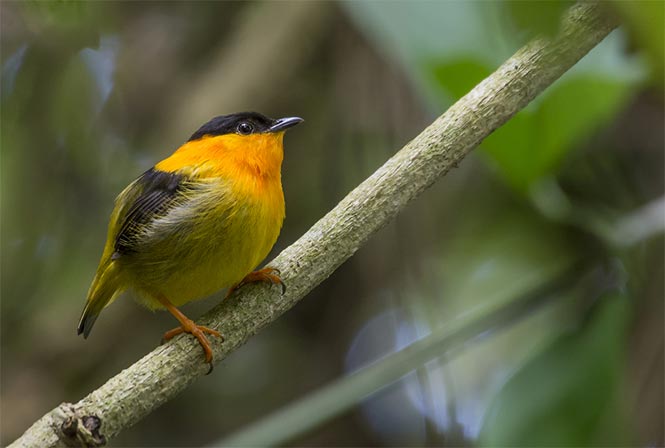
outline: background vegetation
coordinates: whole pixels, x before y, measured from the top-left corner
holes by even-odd
[[[358,406],[310,431],[286,420],[297,436],[291,444],[315,446],[366,445],[405,446],[664,445],[663,436],[663,230],[665,219],[663,164],[663,4],[659,2],[616,2],[606,6],[625,23],[541,97],[492,136],[456,170],[429,191],[299,305],[177,398],[113,441],[112,446],[201,446],[235,435],[253,439],[242,428],[325,385],[489,304],[518,302],[526,296],[541,298],[472,341],[424,364],[413,364],[411,373],[371,395]],[[89,341],[76,336],[75,326],[103,244],[113,197],[132,179],[176,148],[198,125],[218,114],[254,109],[272,116],[300,115],[307,121],[288,135],[283,173],[288,216],[275,252],[289,244],[400,147],[535,34],[556,32],[557,15],[569,3],[475,2],[240,2],[1,2],[2,36],[2,315],[2,445],[14,440],[36,419],[62,401],[75,401],[153,348],[174,322],[168,314],[143,311],[126,295],[105,311]],[[224,297],[220,294],[184,309],[195,317]]]

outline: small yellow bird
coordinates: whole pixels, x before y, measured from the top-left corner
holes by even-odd
[[[284,286],[276,270],[269,267],[251,272],[267,256],[277,239],[286,213],[281,182],[281,166],[283,158],[283,135],[287,129],[304,121],[297,117],[271,119],[254,111],[215,117],[200,128],[173,154],[147,171],[123,190],[117,198],[111,215],[106,244],[78,326],[78,333],[87,338],[100,312],[122,292],[131,288],[140,303],[151,309],[168,309],[182,325],[164,334],[166,340],[186,331],[196,337],[204,350],[206,362],[212,363],[212,352],[206,333],[221,337],[219,332],[196,324],[176,308],[193,300],[206,297],[223,288],[231,287],[227,296],[236,288],[249,282],[267,281]]]

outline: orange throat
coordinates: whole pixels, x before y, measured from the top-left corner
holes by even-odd
[[[281,166],[283,158],[283,132],[273,133],[254,134],[246,136],[231,134],[216,136],[208,136],[183,144],[173,155],[154,166],[159,170],[169,172],[179,172],[201,178],[212,177],[222,177],[248,187],[254,185],[258,187],[276,183],[281,188]]]

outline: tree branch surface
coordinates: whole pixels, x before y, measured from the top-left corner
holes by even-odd
[[[279,288],[268,289],[267,285],[249,285],[204,315],[200,323],[219,330],[225,337],[223,344],[212,338],[215,359],[218,363],[253,335],[292,307],[362,246],[368,238],[392,219],[411,201],[456,165],[485,138],[502,125],[569,69],[617,26],[614,20],[604,15],[601,7],[594,3],[576,4],[565,14],[558,37],[534,39],[451,107],[354,190],[298,240],[273,260],[269,265],[279,269],[288,289],[284,295],[279,295]],[[199,344],[188,335],[183,335],[154,350],[75,404],[63,403],[33,424],[11,447],[101,446],[124,429],[131,426],[183,390],[197,378],[207,373],[209,367],[203,362]]]

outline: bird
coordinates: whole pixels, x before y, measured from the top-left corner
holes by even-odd
[[[189,333],[197,339],[204,352],[205,360],[212,369],[213,353],[207,334],[224,339],[219,331],[196,324],[177,308],[189,302],[206,297],[225,288],[229,288],[226,298],[237,288],[252,282],[268,282],[284,286],[278,270],[268,267],[253,271],[269,253],[278,238],[285,216],[285,205],[281,179],[281,167],[283,159],[283,138],[286,130],[302,122],[300,117],[273,119],[256,112],[243,112],[214,117],[203,125],[171,155],[153,166],[128,185],[117,197],[110,218],[105,246],[76,330],[87,339],[101,311],[125,291],[130,290],[138,303],[152,310],[167,309],[181,325],[165,333],[163,340],[168,340],[181,333]]]

